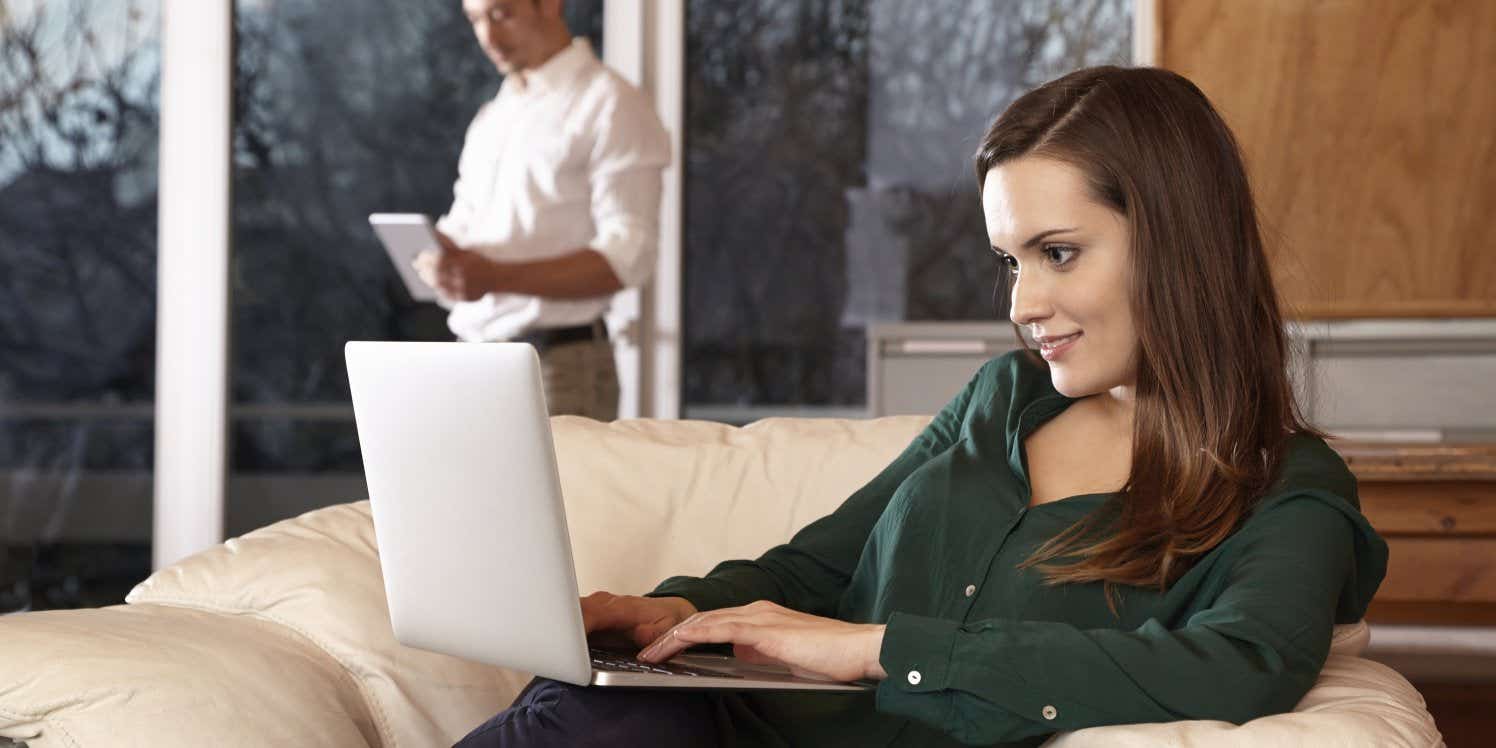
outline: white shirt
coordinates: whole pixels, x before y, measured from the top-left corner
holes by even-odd
[[[669,137],[645,96],[598,60],[586,39],[578,38],[535,70],[508,75],[495,98],[481,108],[468,129],[459,163],[453,205],[436,225],[459,245],[499,261],[528,261],[546,259],[589,248],[601,253],[624,287],[637,287],[647,280],[656,258],[662,172],[670,159]],[[475,342],[505,340],[531,330],[586,324],[603,316],[611,297],[565,299],[491,293],[472,303],[438,299],[449,310],[448,325],[458,339]]]

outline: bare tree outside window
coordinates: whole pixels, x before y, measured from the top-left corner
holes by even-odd
[[[982,320],[1006,314],[990,299],[998,268],[987,247],[970,161],[987,123],[1022,91],[1082,66],[1128,62],[1131,46],[1130,0],[1011,0],[995,2],[873,0],[814,3],[766,0],[727,4],[696,0],[687,5],[687,94],[683,397],[686,413],[746,422],[765,412],[858,412],[866,402],[865,331],[870,322],[906,320]]]
[[[0,610],[69,607],[115,602],[149,570],[156,267],[156,170],[160,52],[156,0],[0,0]]]

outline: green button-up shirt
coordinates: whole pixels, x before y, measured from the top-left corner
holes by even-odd
[[[1387,547],[1358,509],[1355,479],[1338,455],[1319,438],[1293,436],[1279,477],[1243,526],[1166,590],[1124,586],[1117,616],[1108,609],[1100,583],[1045,585],[1039,570],[1017,568],[1036,548],[1103,504],[1109,494],[1086,494],[1030,507],[1023,439],[1075,401],[1055,392],[1046,369],[1012,353],[988,362],[899,457],[836,510],[754,561],[727,561],[702,578],[673,577],[650,594],[682,596],[704,611],[764,599],[817,615],[888,625],[879,659],[888,676],[873,694],[727,694],[719,696],[726,736],[738,745],[851,745],[1036,744],[1055,731],[1113,724],[1199,719],[1242,721],[1291,709],[1312,685],[1328,654],[1333,624],[1359,621],[1385,573]]]

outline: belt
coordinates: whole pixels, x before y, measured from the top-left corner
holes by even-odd
[[[565,343],[602,339],[607,340],[607,327],[600,319],[589,324],[559,328],[534,330],[512,338],[513,342],[530,343],[539,351]]]

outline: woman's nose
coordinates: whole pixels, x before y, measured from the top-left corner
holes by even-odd
[[[1047,318],[1051,313],[1048,300],[1048,293],[1040,280],[1019,278],[1012,281],[1010,302],[1010,319],[1015,325],[1026,326]]]

